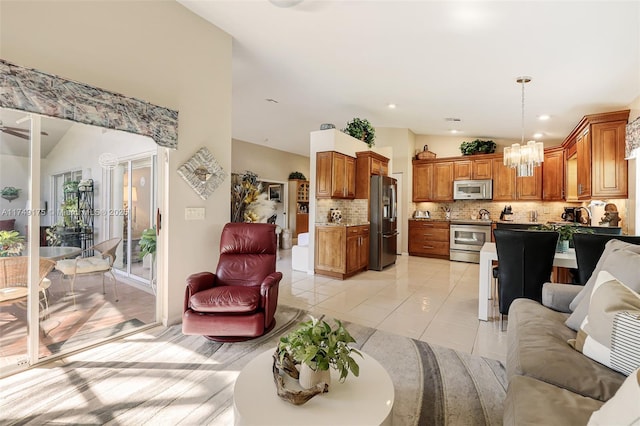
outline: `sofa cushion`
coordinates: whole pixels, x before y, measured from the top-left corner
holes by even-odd
[[[574,300],[581,298],[577,305],[571,304],[573,312],[567,320],[566,325],[574,330],[578,330],[587,315],[592,291],[600,271],[606,271],[612,274],[613,276],[636,292],[640,292],[640,274],[638,273],[640,262],[640,246],[630,244],[615,240],[612,240],[607,243],[607,247],[593,273],[583,290],[578,294]],[[620,246],[625,244],[626,248],[615,248]],[[607,254],[607,248],[612,248]]]
[[[568,315],[546,308],[533,300],[525,299],[516,299],[509,310],[507,340],[507,373],[510,380],[517,375],[525,375],[564,388],[581,395],[604,401],[608,400],[613,396],[626,377],[598,363],[571,348],[566,342],[577,334],[563,324]]]
[[[582,396],[539,380],[524,376],[516,376],[510,379],[504,404],[503,425],[556,425],[560,426],[573,425],[582,425],[586,424],[592,412],[600,408],[603,402]]]
[[[93,256],[91,257],[76,259],[66,259],[57,261],[55,268],[60,271],[65,275],[83,274],[97,272],[105,272],[111,270],[111,265],[108,258],[103,258],[100,256]]]
[[[640,246],[614,239],[607,241],[607,242],[599,260],[594,269],[592,275],[584,286],[582,291],[576,297],[570,306],[571,310],[575,310],[577,306],[584,297],[591,294],[591,292],[595,283],[595,278],[602,268],[603,263],[610,253],[624,249],[628,249],[635,252],[640,252]]]
[[[258,309],[261,299],[259,286],[244,287],[242,286],[218,286],[207,290],[201,291],[191,296],[189,300],[190,307],[195,311],[205,313],[249,313]]]
[[[591,297],[589,312],[575,338],[568,341],[574,348],[594,360],[626,375],[640,367],[640,296],[617,280],[609,272],[601,271],[598,275]]]
[[[640,369],[638,369],[627,378],[613,398],[608,401],[598,410],[592,413],[587,426],[606,425],[628,425],[637,424],[640,420],[640,404],[637,402],[640,401]]]

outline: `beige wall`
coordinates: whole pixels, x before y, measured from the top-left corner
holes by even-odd
[[[207,201],[202,201],[176,173],[177,168],[186,161],[202,146],[206,146],[226,171],[231,170],[231,37],[173,1],[95,1],[89,2],[67,1],[4,1],[0,2],[0,56],[8,61],[179,110],[179,150],[172,151],[161,150],[159,160],[161,181],[165,190],[160,196],[163,218],[159,246],[159,280],[162,320],[168,324],[180,321],[186,277],[191,273],[215,268],[221,227],[229,220],[229,179],[225,181]],[[205,221],[184,221],[184,207],[206,207]]]
[[[399,214],[400,223],[398,225],[400,236],[398,243],[399,251],[403,253],[408,253],[408,215],[413,211],[412,194],[412,160],[414,153],[415,140],[417,136],[410,130],[405,128],[388,128],[376,127],[376,147],[391,147],[393,151],[392,168],[389,172],[393,177],[402,179],[402,190],[398,201],[401,204]],[[395,176],[392,174],[400,174]]]
[[[275,181],[287,181],[290,173],[296,171],[303,173],[309,179],[309,157],[274,149],[264,146],[234,139],[232,140],[231,169],[233,173],[241,173],[248,169],[257,174],[260,179]]]

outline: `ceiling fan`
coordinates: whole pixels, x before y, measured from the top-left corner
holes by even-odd
[[[19,137],[28,140],[30,131],[29,129],[25,129],[14,127],[4,126],[2,121],[0,119],[0,132]],[[40,135],[48,136],[48,133],[42,131]]]

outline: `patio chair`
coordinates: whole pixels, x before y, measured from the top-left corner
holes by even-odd
[[[28,293],[28,280],[29,256],[17,256],[15,257],[0,257],[0,306],[11,305],[27,299]],[[50,287],[51,283],[45,276],[55,267],[55,262],[44,258],[40,258],[39,263],[39,269],[38,284],[39,290],[42,294],[45,308],[45,313],[48,312],[48,300],[46,290]]]
[[[56,262],[55,268],[61,272],[63,276],[71,278],[71,292],[73,296],[74,308],[76,304],[76,298],[74,289],[76,278],[80,276],[92,274],[101,274],[103,294],[106,294],[105,290],[104,277],[105,273],[110,273],[114,286],[115,301],[118,302],[117,285],[117,281],[112,269],[116,258],[116,250],[122,239],[117,237],[102,242],[92,246],[82,252],[81,255],[73,259],[68,259],[60,260]],[[88,254],[94,254],[87,257],[82,257]]]

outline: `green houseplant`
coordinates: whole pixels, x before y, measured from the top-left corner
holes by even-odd
[[[571,224],[564,224],[560,225],[556,224],[545,224],[541,225],[537,225],[529,229],[548,231],[556,231],[559,235],[557,249],[558,252],[566,252],[575,233],[593,233],[593,230],[581,227],[579,225]]]
[[[307,180],[304,174],[300,172],[296,171],[295,172],[291,172],[288,178],[290,180]]]
[[[19,197],[19,193],[20,189],[13,187],[4,187],[0,192],[0,196],[10,202],[15,199]]]
[[[367,119],[355,118],[348,122],[346,127],[341,131],[357,139],[361,140],[367,144],[370,149],[374,145],[375,135],[375,130],[371,124]]]
[[[340,383],[345,380],[349,372],[357,377],[359,373],[359,366],[353,358],[352,353],[362,356],[360,352],[348,345],[356,342],[339,320],[335,320],[336,325],[333,329],[321,316],[319,319],[312,317],[309,321],[302,323],[297,328],[281,338],[278,347],[278,353],[282,363],[287,353],[300,365],[301,384],[307,388],[317,384],[312,382],[309,386],[302,383],[303,368],[307,367],[314,371],[327,372],[330,367],[336,369],[340,374]]]
[[[14,230],[6,231],[2,230],[4,231],[0,231],[0,257],[19,256],[24,249],[24,237]]]
[[[497,146],[495,142],[491,140],[483,140],[477,139],[469,142],[463,142],[460,146],[461,153],[464,155],[483,154],[495,153]]]
[[[155,257],[156,249],[156,240],[157,242],[156,233],[156,228],[154,227],[143,230],[140,241],[139,240],[140,250],[139,256],[141,260],[147,255],[152,255],[152,257]]]

